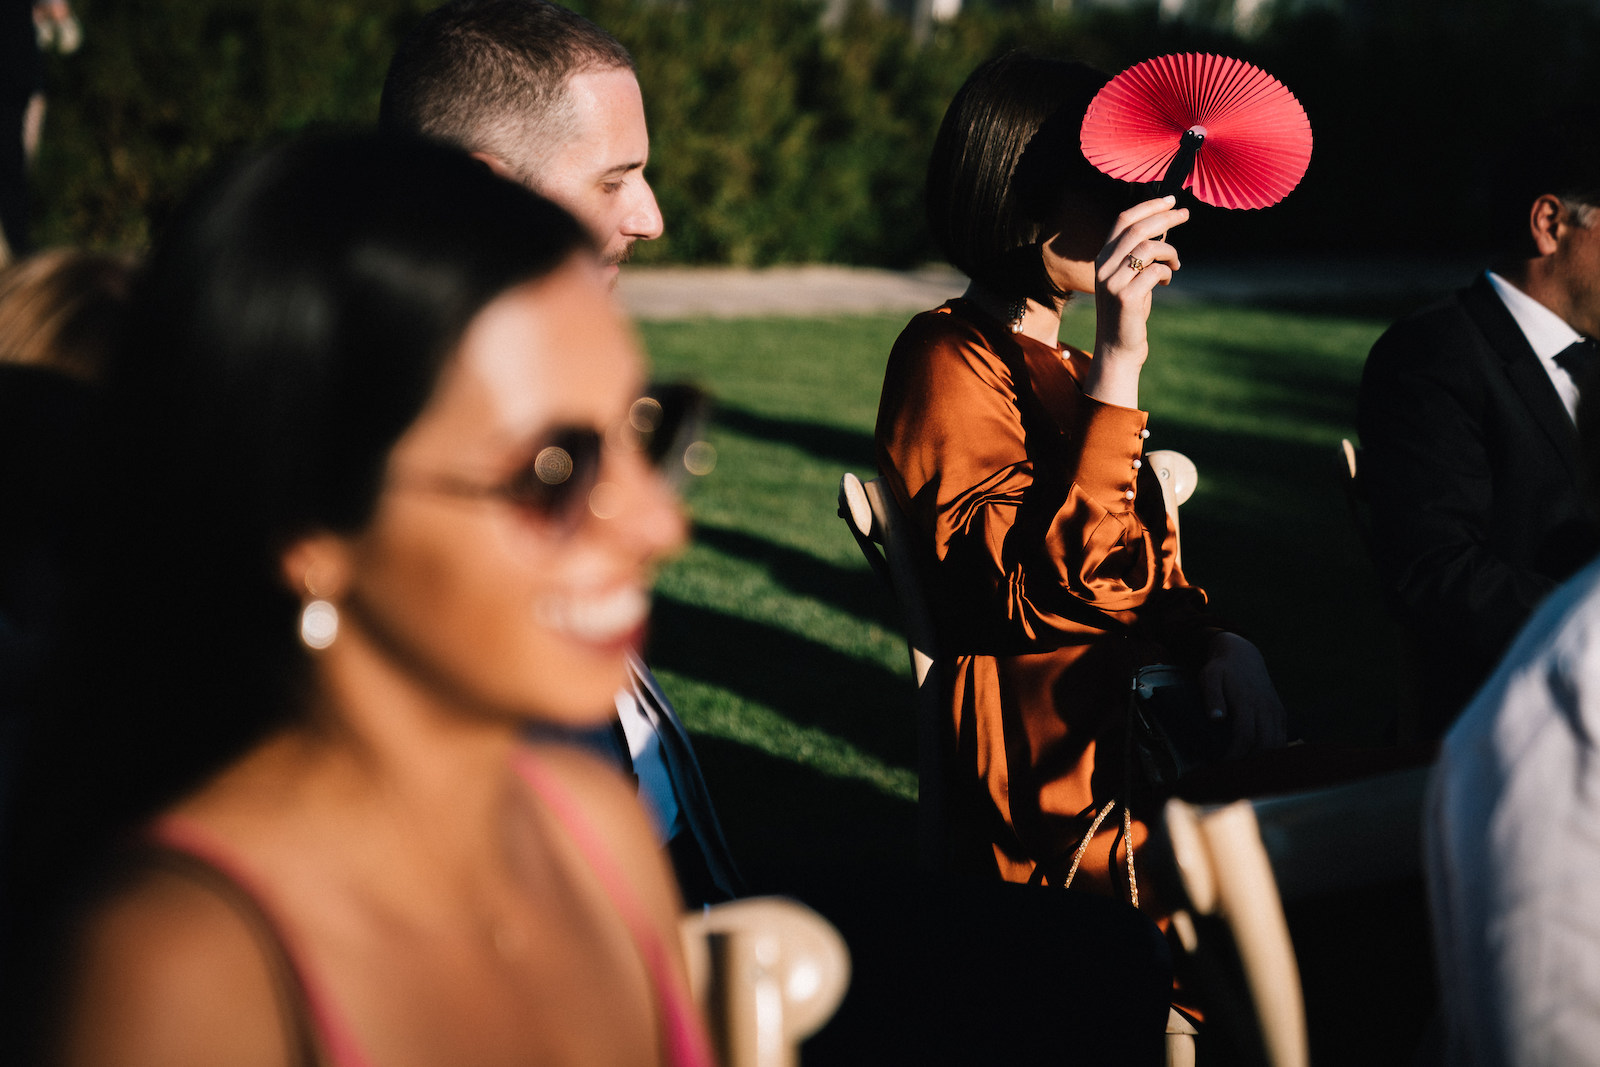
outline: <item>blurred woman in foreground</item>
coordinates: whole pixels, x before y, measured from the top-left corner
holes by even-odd
[[[137,291],[129,343],[113,374],[106,619],[93,647],[108,683],[94,730],[113,753],[100,788],[144,827],[79,936],[58,1053],[67,1064],[707,1063],[704,1041],[685,990],[672,882],[631,792],[602,766],[563,745],[525,743],[527,724],[580,728],[605,722],[646,619],[653,565],[685,536],[677,503],[645,460],[640,436],[651,420],[639,352],[580,229],[565,213],[445,147],[365,136],[292,141],[239,167],[194,204],[155,253]]]
[[[1102,759],[1108,745],[1123,749],[1131,677],[1142,664],[1175,663],[1195,678],[1203,714],[1225,726],[1225,748],[1235,755],[1284,743],[1284,713],[1255,647],[1202,614],[1206,598],[1181,571],[1159,484],[1143,463],[1147,415],[1137,408],[1153,289],[1171,280],[1180,258],[1165,236],[1189,216],[1168,197],[1121,210],[1127,188],[1094,171],[1078,148],[1081,119],[1106,76],[1081,65],[1014,53],[986,63],[970,76],[947,111],[930,161],[927,189],[928,222],[951,263],[972,279],[965,296],[915,318],[898,338],[888,363],[876,430],[880,470],[926,545],[927,580],[937,621],[950,706],[946,754],[950,817],[945,859],[951,866],[1020,882],[1081,882],[1127,895],[1126,850],[1145,840],[1143,823],[1128,817],[1129,783],[1124,759]],[[1096,331],[1092,353],[1062,345],[1058,336],[1064,304],[1072,292],[1094,294]]]

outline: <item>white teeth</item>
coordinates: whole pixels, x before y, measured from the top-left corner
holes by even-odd
[[[603,643],[620,639],[631,633],[644,623],[649,613],[650,601],[647,593],[638,587],[625,587],[609,593],[567,597],[547,597],[540,600],[535,607],[536,618],[543,625],[584,641]]]

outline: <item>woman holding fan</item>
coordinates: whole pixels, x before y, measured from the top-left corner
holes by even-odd
[[[1125,740],[1130,681],[1136,667],[1176,663],[1198,681],[1202,715],[1215,718],[1231,755],[1284,744],[1284,713],[1256,648],[1205,615],[1206,596],[1185,578],[1156,478],[1142,462],[1147,416],[1138,406],[1153,289],[1170,281],[1181,262],[1167,235],[1189,217],[1169,196],[1121,210],[1127,188],[1094,170],[1079,149],[1079,127],[1106,76],[1079,64],[1015,53],[990,61],[971,74],[945,115],[928,169],[927,218],[949,261],[972,280],[965,296],[916,317],[901,334],[889,359],[876,430],[880,470],[925,543],[925,579],[936,615],[950,706],[945,754],[950,816],[945,842],[947,866],[1021,882],[1084,884],[1121,895],[1131,889],[1125,836],[1137,850],[1147,831],[1126,809],[1107,821],[1111,803],[1128,800],[1126,762],[1106,755]],[[1060,344],[1061,311],[1072,293],[1094,294],[1097,329],[1092,353]]]

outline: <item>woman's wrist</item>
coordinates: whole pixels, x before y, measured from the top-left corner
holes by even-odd
[[[1081,380],[1084,393],[1103,403],[1137,409],[1139,380],[1142,369],[1143,357],[1112,349],[1103,350],[1097,345],[1095,354]]]

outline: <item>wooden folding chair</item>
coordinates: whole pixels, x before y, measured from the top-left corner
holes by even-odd
[[[947,711],[936,666],[938,645],[934,622],[921,582],[915,537],[908,520],[880,478],[864,481],[851,472],[841,478],[838,514],[844,519],[866,560],[889,588],[900,611],[917,690],[918,788],[918,846],[923,865],[932,870],[941,866],[946,787],[942,781],[944,722]],[[1145,459],[1159,477],[1166,509],[1177,529],[1178,506],[1189,499],[1197,483],[1196,465],[1182,454],[1171,450],[1154,450]]]
[[[797,1067],[799,1043],[822,1027],[836,1011],[849,985],[851,968],[848,948],[833,925],[803,904],[781,897],[756,897],[718,904],[685,915],[680,922],[692,992],[705,1015],[722,1067]]]
[[[919,853],[924,867],[934,871],[942,865],[944,827],[943,738],[947,706],[935,668],[938,655],[935,628],[916,562],[915,541],[909,522],[880,478],[863,482],[851,472],[842,476],[838,509],[867,561],[891,591],[900,610],[917,689],[917,722],[919,777],[918,820]],[[1197,483],[1196,467],[1185,455],[1171,450],[1155,450],[1144,457],[1160,479],[1165,507],[1177,530],[1177,510],[1192,494]],[[1170,1013],[1167,1038],[1169,1067],[1190,1067],[1194,1062],[1194,1027],[1176,1012]]]
[[[1193,915],[1212,916],[1224,922],[1239,957],[1264,1053],[1271,1067],[1304,1067],[1309,1058],[1304,1008],[1297,964],[1281,902],[1404,878],[1419,871],[1421,806],[1428,768],[1365,779],[1350,785],[1216,806],[1170,801],[1147,860],[1163,872],[1175,908],[1173,922],[1181,943],[1191,952],[1199,948]],[[840,511],[870,564],[890,587],[902,613],[918,689],[919,779],[924,801],[919,800],[919,835],[924,857],[938,857],[943,815],[938,744],[946,711],[938,686],[936,634],[921,587],[907,520],[879,479],[865,482],[847,473],[840,484]],[[1145,457],[1160,478],[1165,505],[1176,530],[1179,505],[1189,500],[1197,481],[1195,465],[1180,453],[1158,449]],[[1193,1030],[1175,1012],[1168,1032],[1168,1063],[1174,1067],[1194,1063]],[[1345,441],[1342,450],[1351,464],[1353,492],[1355,449]]]
[[[1160,482],[1165,508],[1174,528],[1175,535],[1181,533],[1179,525],[1179,506],[1191,497],[1198,483],[1197,467],[1187,456],[1174,450],[1154,450],[1145,454],[1145,461],[1156,473]],[[1182,544],[1180,535],[1177,539],[1176,561],[1182,567]]]
[[[917,691],[916,720],[918,760],[918,847],[922,865],[931,871],[942,867],[945,787],[942,778],[945,706],[935,665],[938,652],[933,618],[921,586],[910,524],[880,478],[863,483],[856,475],[847,472],[840,481],[839,510],[867,561],[890,589],[900,610]]]
[[[1168,802],[1154,847],[1144,850],[1149,862],[1170,862],[1179,884],[1173,895],[1172,925],[1182,945],[1190,952],[1202,950],[1192,916],[1215,916],[1225,923],[1241,964],[1265,1058],[1270,1067],[1306,1067],[1309,1048],[1298,967],[1283,911],[1282,902],[1414,877],[1421,868],[1421,813],[1430,767],[1377,776],[1341,786],[1221,805],[1196,805],[1175,799]]]
[[[1347,438],[1340,438],[1339,453],[1342,463],[1340,469],[1345,475],[1343,482],[1347,505],[1353,526],[1361,540],[1363,547],[1371,550],[1371,521],[1368,504],[1360,480],[1360,448]]]

